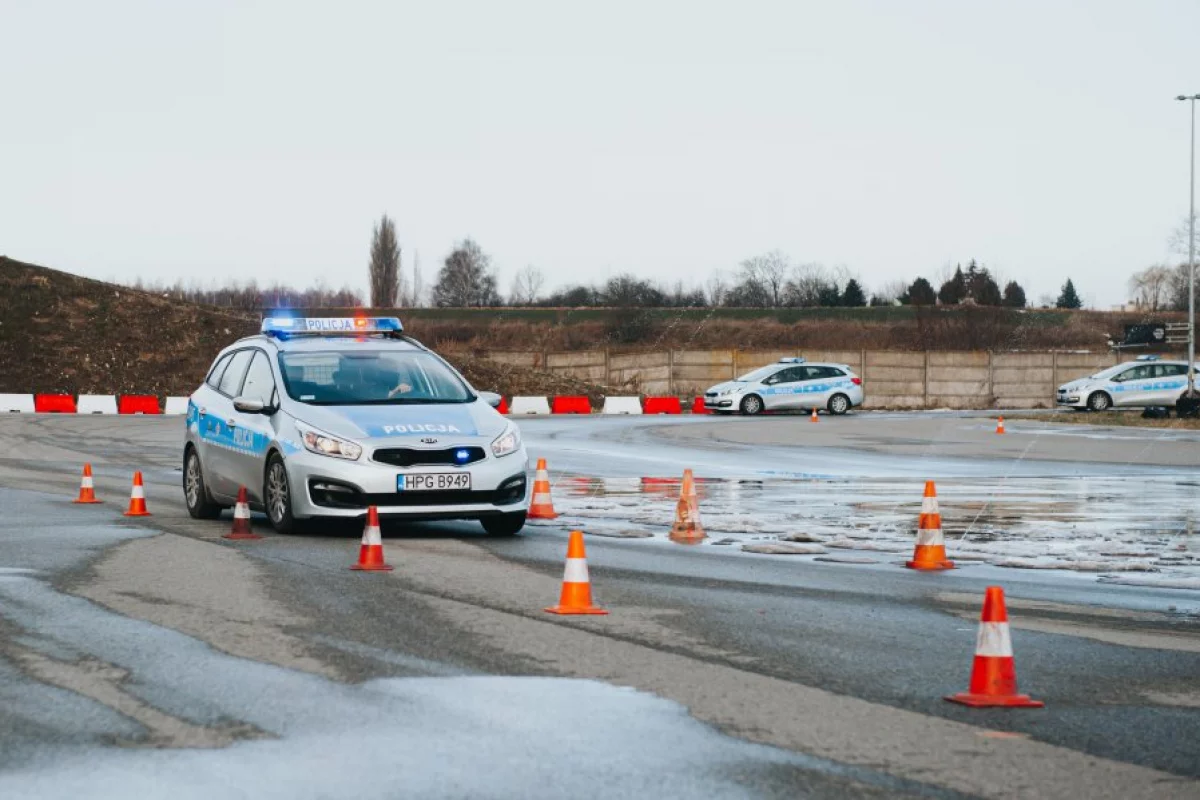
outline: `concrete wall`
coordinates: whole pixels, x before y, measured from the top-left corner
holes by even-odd
[[[643,395],[697,396],[709,387],[783,358],[802,355],[810,361],[844,363],[864,379],[868,408],[1032,408],[1053,406],[1056,386],[1123,361],[1111,353],[944,351],[915,352],[895,351],[824,351],[776,350],[672,350],[621,354],[605,350],[556,352],[490,351],[477,354],[501,363],[553,372]]]

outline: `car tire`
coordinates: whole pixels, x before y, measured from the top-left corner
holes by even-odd
[[[764,407],[762,399],[758,395],[752,394],[745,397],[741,402],[739,408],[742,415],[753,416],[759,414],[763,411]]]
[[[199,455],[195,448],[189,446],[185,452],[183,472],[183,486],[186,505],[190,516],[195,519],[205,519],[209,520],[218,518],[224,507],[212,501],[203,476],[203,471]]]
[[[503,537],[513,536],[520,532],[525,525],[527,513],[524,511],[513,513],[508,513],[482,518],[480,521],[484,529],[490,536]]]
[[[1106,392],[1100,391],[1092,393],[1088,398],[1087,403],[1088,409],[1093,412],[1103,412],[1109,410],[1112,406],[1112,399]]]
[[[839,393],[832,396],[827,403],[827,409],[831,415],[836,415],[838,416],[846,414],[852,406],[850,399],[844,394]]]
[[[300,533],[305,525],[294,517],[292,511],[292,494],[285,464],[278,453],[272,453],[268,460],[264,474],[263,499],[269,521],[276,532],[285,535]]]

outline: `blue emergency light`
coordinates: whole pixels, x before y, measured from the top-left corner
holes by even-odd
[[[365,317],[319,318],[267,317],[262,320],[261,332],[266,335],[281,338],[305,334],[312,335],[358,335],[374,333],[399,333],[404,330],[400,319],[395,317]]]
[[[780,359],[778,363],[784,363],[801,364],[806,363],[806,358],[802,357],[786,357]]]
[[[1161,360],[1159,355],[1138,355],[1135,360],[1144,362]]]

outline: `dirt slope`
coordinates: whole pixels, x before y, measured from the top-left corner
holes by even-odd
[[[224,310],[175,301],[144,292],[0,257],[0,393],[50,392],[111,394],[140,393],[160,395],[189,395],[201,381],[217,352],[231,342],[258,330],[260,318],[256,313]],[[453,361],[476,388],[512,394],[587,394],[597,401],[605,389],[578,380],[494,364],[471,356],[455,357]]]

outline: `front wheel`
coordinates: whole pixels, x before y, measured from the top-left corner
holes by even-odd
[[[217,519],[224,508],[212,501],[204,481],[203,473],[198,452],[190,447],[186,452],[183,479],[186,505],[190,516],[195,519]]]
[[[740,406],[741,413],[748,416],[756,415],[762,412],[763,408],[763,402],[761,398],[756,395],[749,395],[742,400]]]
[[[281,457],[277,454],[272,454],[269,459],[265,475],[265,482],[263,495],[269,520],[276,532],[287,535],[300,532],[302,523],[293,516],[290,487],[286,467]]]
[[[1087,403],[1089,410],[1096,412],[1103,412],[1109,409],[1112,404],[1111,398],[1104,392],[1095,392],[1089,396]]]
[[[520,512],[503,514],[482,518],[481,523],[485,531],[492,536],[514,536],[524,527],[527,515],[525,511]]]
[[[849,398],[843,394],[835,394],[828,402],[827,406],[829,412],[833,415],[844,415],[850,410],[851,406]]]

